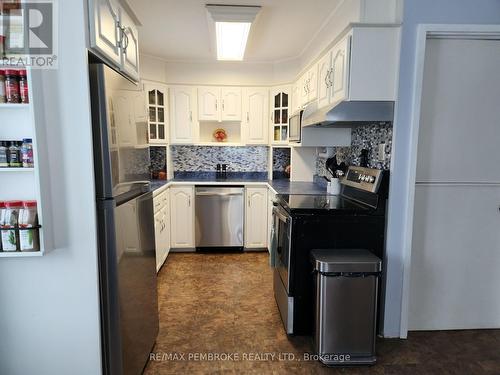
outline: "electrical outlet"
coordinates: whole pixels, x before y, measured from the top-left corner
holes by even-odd
[[[384,143],[380,143],[378,147],[378,160],[382,162],[386,160],[386,152],[385,154],[386,148],[386,144]]]

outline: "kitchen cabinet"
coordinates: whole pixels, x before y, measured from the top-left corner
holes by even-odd
[[[168,100],[168,89],[166,85],[152,83],[144,83],[144,91],[146,94],[146,100],[148,119],[148,136],[150,144],[166,144],[168,141],[168,128],[167,124],[168,114],[168,108],[167,104]]]
[[[269,92],[267,88],[246,88],[244,92],[244,121],[246,129],[246,144],[267,144],[269,132],[268,123],[269,125],[268,117],[269,109]]]
[[[268,220],[267,224],[268,230],[267,237],[269,242],[268,249],[270,253],[271,251],[271,240],[272,228],[274,224],[273,221],[273,213],[274,203],[276,199],[276,195],[274,191],[270,188],[268,191],[268,205],[267,210],[268,208],[267,220]]]
[[[291,101],[291,86],[283,86],[271,89],[270,101],[271,109],[271,133],[272,144],[288,143],[288,121],[290,113]]]
[[[121,66],[123,71],[130,77],[139,82],[139,51],[138,28],[130,15],[122,7],[120,10],[120,26],[122,34],[122,38],[121,45],[122,49],[121,60]]]
[[[318,88],[317,103],[319,108],[345,100],[358,101],[396,101],[397,76],[399,57],[399,38],[400,30],[396,27],[359,26],[353,28],[318,61]]]
[[[172,86],[170,89],[170,116],[171,144],[187,144],[194,143],[196,139],[198,124],[197,120],[196,107],[197,97],[195,88],[187,86]]]
[[[241,88],[234,88],[226,87],[222,88],[216,87],[198,87],[198,117],[199,121],[215,121],[219,122],[224,121],[241,121],[241,107],[242,105]]]
[[[267,248],[269,231],[268,224],[268,188],[267,187],[248,187],[245,189],[246,197],[245,222],[245,248],[254,249]]]
[[[139,51],[138,28],[133,16],[129,13],[130,9],[125,9],[118,0],[88,0],[90,39],[89,37],[90,47],[94,52],[134,80],[139,81]]]
[[[119,147],[143,147],[147,145],[146,120],[146,115],[142,91],[134,91],[118,90],[113,93],[112,100],[113,113],[112,128],[117,130],[117,139]]]
[[[301,104],[304,105],[309,103],[317,99],[318,91],[318,74],[317,65],[315,64],[307,71],[303,74],[299,80],[300,84],[301,92]]]
[[[157,272],[164,263],[168,255],[170,248],[170,205],[169,190],[167,190],[154,197],[155,217],[154,215],[155,227],[155,236],[156,258]]]
[[[302,99],[301,92],[302,94],[301,86],[301,82],[302,81],[298,80],[293,84],[292,89],[292,111],[291,115],[301,110],[302,108]]]
[[[195,247],[195,238],[194,193],[194,186],[176,186],[170,188],[170,212],[171,244],[171,248],[184,249],[188,248],[190,249]]]

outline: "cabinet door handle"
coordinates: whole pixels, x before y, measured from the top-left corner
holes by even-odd
[[[330,87],[333,87],[334,85],[334,68],[332,67],[329,72],[328,78],[330,83]]]
[[[328,80],[330,72],[330,70],[328,70],[325,75],[325,79],[324,80],[326,87],[327,88],[331,87],[330,86],[329,80]]]
[[[188,200],[188,206],[191,207],[191,198],[189,195]]]
[[[193,119],[192,115],[192,111],[190,111],[190,119],[191,123]]]
[[[247,122],[249,122],[249,112],[247,112]]]
[[[251,199],[252,198],[248,197],[248,206],[251,207]]]
[[[225,103],[223,99],[222,104],[222,111],[225,111]]]
[[[218,109],[218,102],[216,99],[215,104],[215,108],[217,112]]]

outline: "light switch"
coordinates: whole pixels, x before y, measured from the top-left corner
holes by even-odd
[[[386,148],[386,144],[384,143],[380,143],[378,147],[378,160],[383,162],[384,161],[386,160],[386,152],[385,154]]]

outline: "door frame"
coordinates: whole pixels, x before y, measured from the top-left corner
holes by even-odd
[[[411,261],[414,209],[417,157],[421,109],[421,102],[423,90],[424,70],[425,56],[427,44],[427,39],[437,38],[444,39],[489,39],[500,40],[500,25],[494,25],[448,24],[419,24],[417,30],[417,36],[415,60],[415,68],[413,82],[412,103],[410,129],[411,129],[409,147],[409,167],[408,171],[409,185],[407,199],[406,225],[403,236],[403,270],[400,330],[400,338],[407,338],[408,330],[408,313],[410,293]]]

